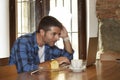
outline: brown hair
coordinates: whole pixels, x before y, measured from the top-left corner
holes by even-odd
[[[61,30],[63,27],[63,26],[61,22],[60,22],[55,18],[51,16],[46,16],[42,18],[39,24],[37,31],[37,32],[41,31],[39,30],[42,29],[46,31],[50,30],[50,26],[51,27],[55,26],[53,27],[59,27]]]

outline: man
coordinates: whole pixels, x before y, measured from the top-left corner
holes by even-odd
[[[24,35],[18,38],[15,42],[12,48],[10,56],[9,64],[15,64],[17,68],[19,74],[21,72],[26,72],[38,69],[40,67],[45,67],[47,68],[50,63],[53,59],[59,63],[59,65],[63,63],[65,63],[69,64],[71,59],[73,58],[73,50],[70,42],[68,37],[68,33],[64,26],[55,18],[51,16],[46,16],[42,18],[39,24],[37,31],[31,34]],[[60,39],[58,38],[62,38],[63,39],[64,49],[59,49],[56,45],[55,47],[55,42]]]

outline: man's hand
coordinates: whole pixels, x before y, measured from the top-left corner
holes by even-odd
[[[68,37],[68,33],[65,27],[63,27],[62,31],[61,29],[61,33],[60,37],[64,39],[64,38]]]
[[[70,63],[69,59],[66,57],[59,57],[55,59],[53,60],[55,60],[60,64],[58,65],[63,65],[61,66],[65,65],[69,65]],[[51,60],[47,61],[44,62],[39,64],[40,67],[44,67],[46,69],[50,69],[50,66]]]
[[[70,62],[68,58],[66,57],[61,57],[54,59],[57,60],[59,64],[60,65],[64,63],[69,64],[70,64]]]
[[[65,27],[63,25],[63,30],[62,28],[60,37],[63,39],[64,49],[71,54],[72,52],[73,54],[73,50],[68,36],[68,33]]]

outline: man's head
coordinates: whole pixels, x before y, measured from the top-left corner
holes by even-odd
[[[55,18],[51,16],[46,16],[42,18],[39,25],[37,32],[41,34],[42,42],[43,40],[44,44],[47,44],[51,46],[55,46],[54,45],[57,40],[59,40],[61,32],[62,28],[63,30],[63,25]]]
[[[55,27],[57,27],[61,29],[63,28],[63,25],[60,23],[62,22],[60,22],[55,18],[51,16],[46,16],[42,18],[39,24],[37,32],[40,32],[41,28],[42,29],[45,31],[51,30],[49,29],[54,26]]]

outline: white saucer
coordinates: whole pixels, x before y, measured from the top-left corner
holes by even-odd
[[[74,72],[81,72],[85,70],[85,68],[83,67],[77,68],[73,68],[70,64],[69,69],[70,69]]]

